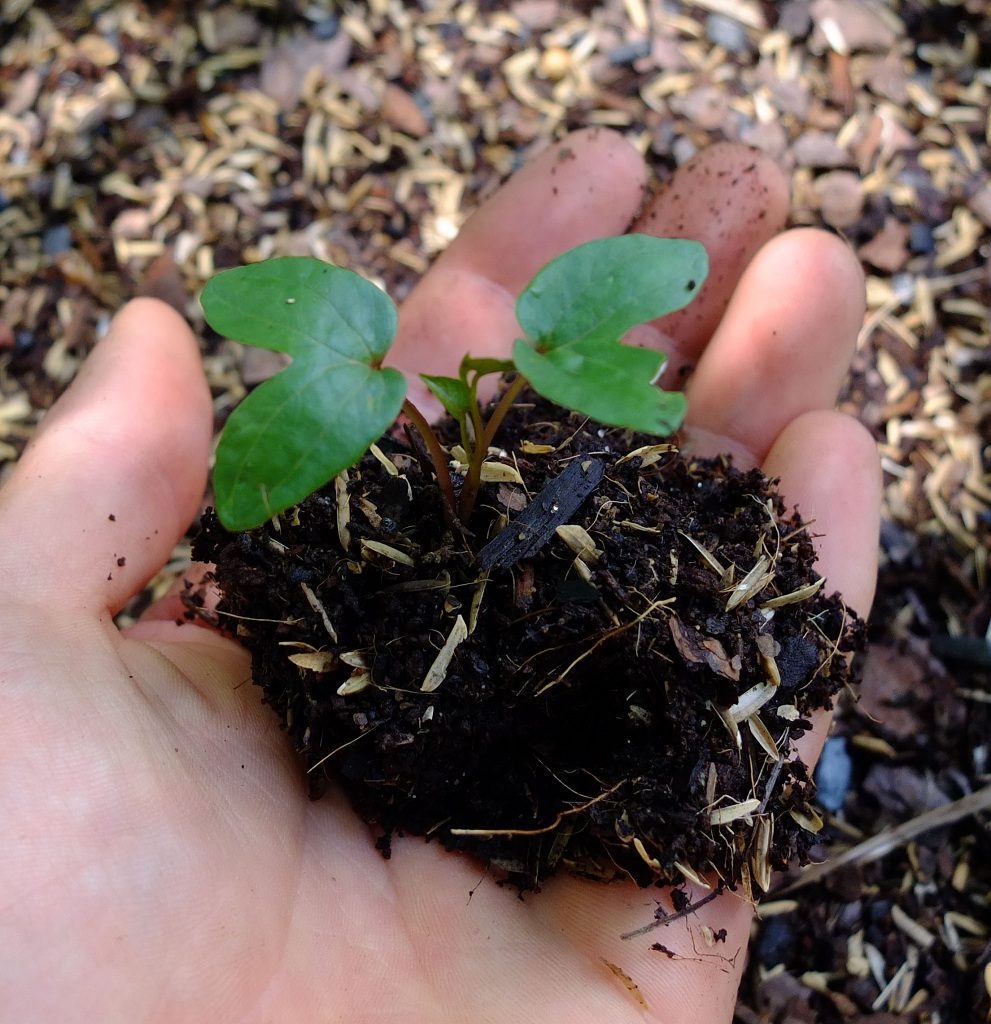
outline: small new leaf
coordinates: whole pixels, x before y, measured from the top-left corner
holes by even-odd
[[[275,514],[295,504],[355,463],[393,423],[405,398],[406,382],[399,370],[381,368],[381,362],[392,343],[398,322],[395,306],[383,292],[357,274],[308,257],[286,257],[219,273],[205,286],[201,301],[208,324],[221,334],[241,342],[291,355],[291,365],[253,391],[230,416],[217,450],[214,479],[218,516],[230,531],[254,528]]]
[[[653,385],[665,362],[661,353],[622,345],[619,340],[632,328],[684,307],[696,295],[708,272],[706,252],[699,242],[634,234],[588,242],[547,263],[522,293],[516,305],[517,318],[532,342],[517,341],[513,354],[516,367],[542,396],[606,423],[652,433],[669,434],[683,420],[686,404],[683,395],[664,393]]]
[[[460,421],[462,417],[466,415],[471,405],[471,393],[464,381],[451,377],[420,374],[421,378],[426,384],[428,388],[440,401],[445,409],[455,420]]]
[[[511,360],[482,357],[472,357],[466,354],[462,360],[459,371],[463,377],[470,371],[482,376],[494,373],[505,373],[513,370],[514,366]]]

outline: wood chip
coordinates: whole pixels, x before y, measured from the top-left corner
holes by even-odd
[[[685,624],[675,615],[670,615],[667,620],[670,633],[676,648],[685,660],[697,664],[705,664],[713,671],[733,681],[738,681],[740,676],[741,662],[739,656],[729,658],[721,642],[713,637],[706,637],[693,628]]]

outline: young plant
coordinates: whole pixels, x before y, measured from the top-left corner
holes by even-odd
[[[218,517],[231,531],[251,529],[302,500],[354,464],[403,412],[424,440],[451,519],[469,520],[478,493],[483,461],[503,419],[526,384],[547,399],[609,425],[664,435],[678,428],[685,414],[685,396],[660,390],[655,383],[666,361],[663,353],[620,343],[630,328],[684,307],[695,296],[707,274],[707,256],[699,242],[634,234],[588,242],[552,260],[538,272],[517,300],[516,316],[527,337],[516,340],[510,360],[463,358],[457,377],[420,375],[459,426],[468,469],[458,496],[447,469],[447,455],[420,411],[407,398],[404,374],[382,365],[399,324],[395,305],[381,290],[355,273],[312,258],[286,257],[219,273],[205,286],[201,301],[207,321],[217,332],[238,341],[291,355],[292,364],[253,391],[229,417],[217,449],[214,483]],[[478,398],[479,381],[493,373],[516,373],[486,420]]]

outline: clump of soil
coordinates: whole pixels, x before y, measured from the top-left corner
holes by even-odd
[[[301,757],[312,796],[338,779],[388,855],[393,834],[416,834],[479,857],[520,890],[535,890],[557,869],[598,879],[631,878],[641,885],[676,884],[704,875],[756,895],[792,859],[806,860],[818,822],[809,773],[792,746],[850,678],[851,655],[861,642],[862,624],[842,602],[818,589],[811,536],[759,471],[740,472],[726,459],[692,459],[653,438],[604,427],[530,397],[516,406],[500,432],[506,456],[503,482],[486,484],[468,534],[445,525],[433,476],[414,450],[388,438],[343,479],[263,528],[232,536],[208,512],[194,555],[214,563],[222,596],[217,616],[251,652],[254,677]]]

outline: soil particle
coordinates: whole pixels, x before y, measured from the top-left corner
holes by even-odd
[[[703,460],[656,449],[658,439],[602,427],[532,399],[515,407],[498,438],[526,485],[486,485],[466,538],[451,532],[440,519],[438,491],[414,454],[390,437],[380,443],[399,475],[370,455],[347,475],[349,549],[341,548],[334,483],[273,523],[248,533],[230,534],[208,513],[194,555],[214,563],[222,597],[217,616],[252,653],[253,674],[300,756],[313,797],[335,779],[346,789],[357,812],[380,831],[379,848],[389,857],[394,834],[417,834],[480,857],[514,887],[533,891],[557,869],[593,878],[680,885],[695,874],[756,895],[772,869],[807,860],[815,826],[814,786],[791,746],[850,677],[850,655],[860,642],[862,624],[840,599],[815,587],[812,539],[760,472],[736,470],[726,458]],[[558,529],[556,510],[576,471],[601,477],[572,503],[567,522],[584,530],[593,547]],[[527,506],[515,519],[554,525],[518,544],[519,528],[506,524],[507,490],[519,490]],[[476,555],[504,533],[512,540],[485,570]]]

